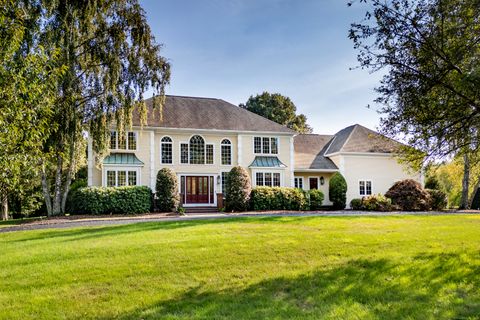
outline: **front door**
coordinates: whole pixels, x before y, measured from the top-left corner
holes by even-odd
[[[205,176],[187,176],[186,179],[185,193],[186,195],[186,204],[206,204],[213,203],[213,177]]]
[[[318,178],[315,177],[315,178],[310,177],[309,180],[309,188],[310,190],[317,189],[318,189]]]

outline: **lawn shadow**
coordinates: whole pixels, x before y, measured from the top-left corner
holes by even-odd
[[[480,313],[480,294],[477,290],[480,286],[480,265],[469,264],[457,254],[417,256],[410,264],[396,263],[386,259],[374,260],[353,260],[339,266],[317,271],[294,278],[283,277],[266,280],[240,290],[232,289],[213,291],[205,291],[202,287],[194,288],[175,298],[139,308],[129,313],[114,316],[124,320],[129,319],[283,319],[353,318],[402,319],[408,318],[417,319],[477,319]],[[469,267],[458,272],[459,263]]]

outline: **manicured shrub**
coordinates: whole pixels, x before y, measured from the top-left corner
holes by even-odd
[[[324,199],[324,195],[321,191],[316,189],[311,189],[313,190],[309,190],[308,193],[310,201],[310,210],[319,210],[321,207]]]
[[[307,193],[301,189],[280,187],[257,187],[252,190],[251,197],[251,205],[254,210],[308,210],[308,200]]]
[[[226,192],[226,211],[244,211],[248,209],[250,201],[251,187],[250,178],[248,173],[243,167],[237,166],[232,168],[227,177]]]
[[[362,202],[361,206],[362,210],[373,211],[388,211],[392,210],[392,204],[391,199],[388,198],[383,195],[379,194],[375,195],[373,195],[367,196],[362,199]]]
[[[162,212],[169,212],[176,211],[179,205],[180,198],[178,188],[178,182],[177,177],[174,171],[169,168],[163,168],[157,172],[156,187],[156,194],[157,198],[155,202],[158,210]]]
[[[346,206],[346,200],[347,184],[344,177],[341,174],[337,172],[332,177],[329,182],[329,196],[330,200],[333,204],[333,209],[340,210],[344,209]]]
[[[70,204],[68,209],[69,213],[74,214],[137,214],[150,212],[151,206],[151,201],[152,193],[150,188],[143,186],[129,186],[127,187],[88,187],[79,189],[72,193]]]
[[[351,209],[356,210],[362,210],[362,199],[358,198],[356,198],[351,200],[350,205]]]
[[[399,207],[400,210],[407,211],[411,211],[430,210],[430,196],[428,192],[423,189],[421,185],[416,181],[411,179],[407,179],[395,183],[387,192],[385,195],[386,197],[391,199],[392,203],[393,204]]]
[[[446,195],[442,190],[425,189],[428,193],[430,197],[430,208],[433,210],[442,210],[446,208],[447,206],[448,200]]]

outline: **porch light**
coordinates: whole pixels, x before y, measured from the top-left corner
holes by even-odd
[[[324,178],[322,175],[320,178],[320,184],[323,185],[324,185],[324,181],[325,183]]]
[[[219,175],[217,175],[217,184],[220,184],[221,178],[221,176]]]

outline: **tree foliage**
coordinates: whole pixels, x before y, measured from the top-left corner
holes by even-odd
[[[469,155],[478,153],[480,116],[480,12],[478,0],[393,0],[389,1],[373,0],[359,0],[370,5],[364,22],[352,24],[349,35],[359,53],[358,58],[361,67],[375,71],[382,70],[385,74],[380,84],[376,89],[379,96],[375,101],[384,106],[379,110],[384,116],[382,120],[382,132],[393,137],[403,137],[415,152],[407,152],[403,155],[410,160],[422,161],[454,154],[462,154],[465,158],[462,200],[462,206],[468,207]]]
[[[251,192],[252,189],[249,174],[245,168],[238,166],[232,168],[230,172],[228,173],[226,189],[226,211],[246,211],[249,207]]]
[[[21,51],[23,42],[27,35],[26,31],[30,23],[28,14],[25,6],[15,1],[3,1],[0,10],[0,151],[0,190],[2,219],[8,219],[8,195],[14,192],[18,195],[23,192],[23,186],[28,187],[35,176],[42,145],[50,132],[57,127],[52,122],[54,99],[51,98],[55,89],[55,83],[63,69],[56,60],[57,54],[54,50],[48,57],[41,47],[26,51]]]
[[[307,123],[307,117],[303,114],[296,115],[297,108],[294,103],[288,98],[277,93],[271,94],[267,92],[264,92],[255,96],[251,96],[245,104],[241,104],[240,107],[244,108],[250,111],[287,127],[300,133],[312,133],[312,128]]]
[[[177,177],[175,173],[172,169],[168,168],[163,168],[157,172],[156,187],[156,204],[158,208],[161,212],[167,212],[176,211],[179,205],[180,197],[178,190],[178,181]]]
[[[101,0],[69,1],[21,0],[36,23],[32,24],[22,44],[22,48],[30,48],[42,45],[49,53],[59,50],[58,64],[67,66],[65,74],[53,83],[57,89],[54,95],[55,105],[52,123],[59,124],[52,130],[48,140],[44,145],[44,155],[42,181],[47,207],[49,214],[59,214],[63,212],[71,181],[78,166],[76,162],[77,155],[82,152],[83,131],[88,130],[94,149],[101,158],[107,149],[108,133],[110,127],[114,122],[121,134],[130,123],[132,110],[137,106],[144,121],[146,117],[146,108],[143,102],[144,92],[153,87],[155,106],[159,107],[163,104],[164,87],[168,83],[170,74],[169,64],[160,54],[161,46],[156,43],[146,19],[145,14],[137,0],[121,0],[115,1]]]
[[[346,206],[346,200],[347,184],[345,179],[342,174],[338,172],[333,175],[329,181],[329,199],[333,204],[333,208],[343,210]]]

